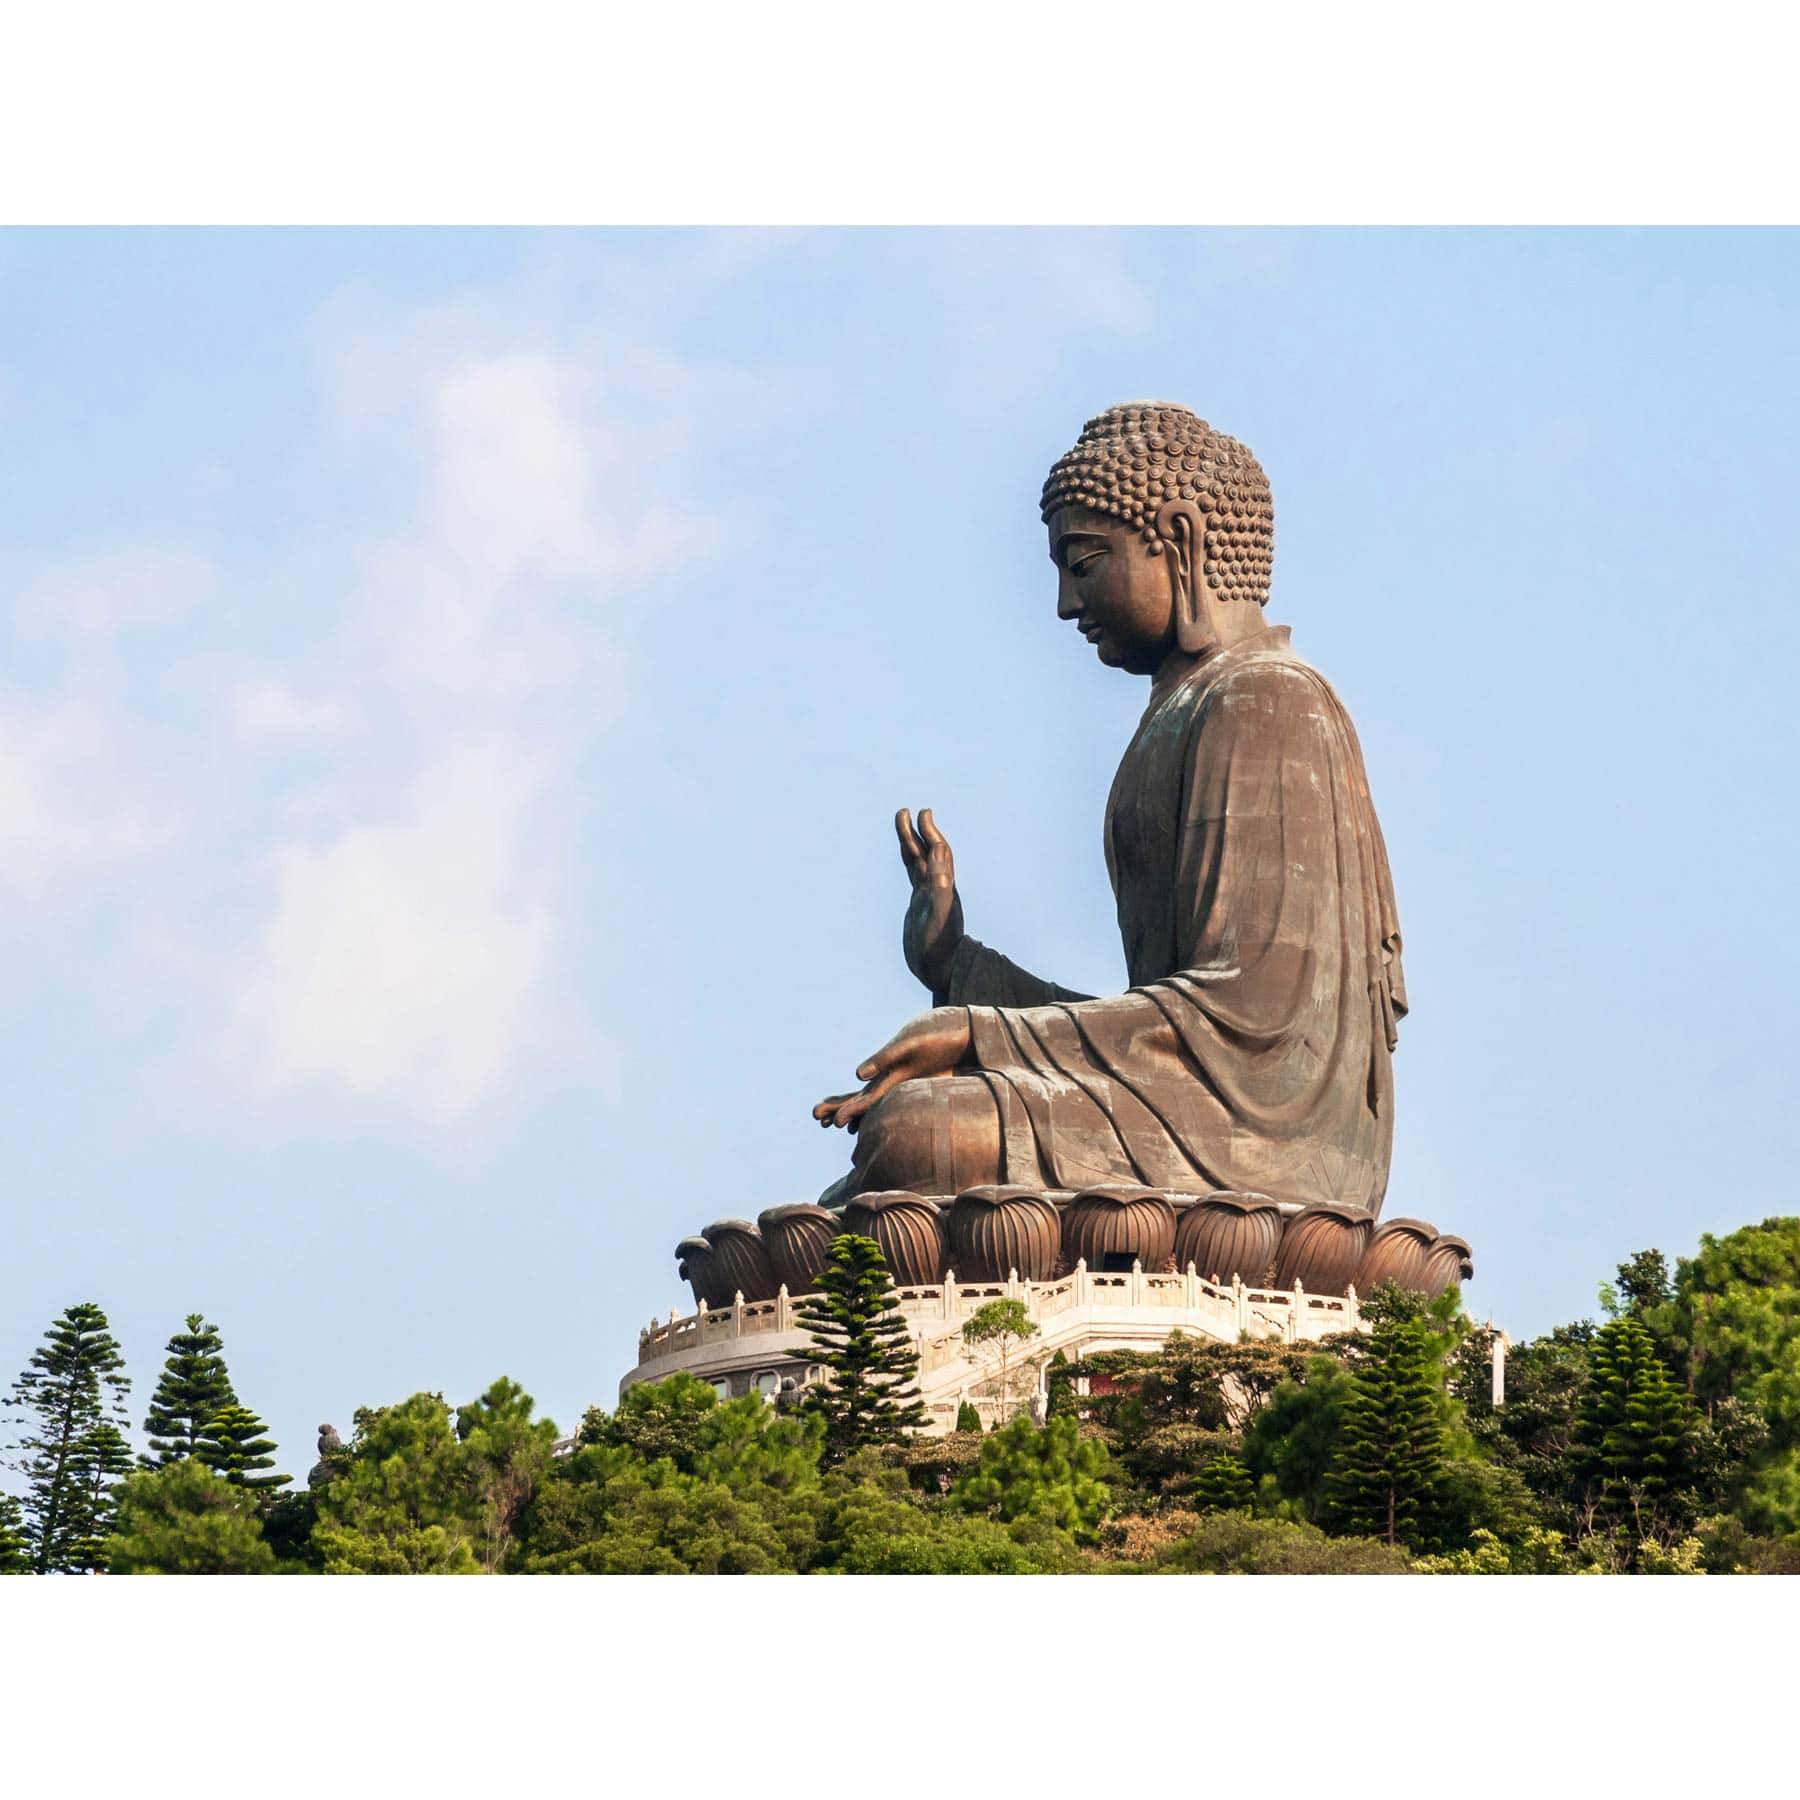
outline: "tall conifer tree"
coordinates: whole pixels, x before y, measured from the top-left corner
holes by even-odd
[[[0,1494],[0,1575],[27,1573],[30,1567],[29,1547],[23,1513],[17,1498],[8,1494]]]
[[[924,1427],[928,1418],[913,1384],[919,1363],[882,1254],[876,1242],[853,1233],[835,1237],[816,1294],[803,1297],[797,1308],[799,1322],[813,1336],[815,1358],[833,1373],[830,1383],[808,1389],[803,1409],[822,1418],[826,1429],[821,1464],[834,1466],[855,1450],[871,1444],[900,1441],[908,1431]]]
[[[1580,1402],[1568,1460],[1573,1476],[1595,1494],[1597,1514],[1621,1523],[1629,1519],[1647,1534],[1668,1508],[1671,1494],[1691,1478],[1689,1467],[1694,1425],[1690,1403],[1657,1353],[1650,1333],[1629,1313],[1612,1321],[1599,1332],[1589,1350],[1589,1380]]]
[[[144,1467],[159,1467],[194,1455],[206,1424],[236,1400],[223,1355],[218,1329],[197,1313],[186,1316],[185,1331],[175,1333],[167,1344],[167,1358],[143,1427],[150,1440],[150,1453],[140,1458]]]
[[[285,1474],[268,1475],[261,1472],[274,1468],[276,1444],[265,1435],[266,1426],[251,1410],[235,1403],[224,1408],[205,1425],[193,1452],[194,1458],[230,1482],[252,1490],[270,1490],[288,1484],[292,1478]]]
[[[1211,1457],[1203,1467],[1195,1485],[1193,1504],[1197,1512],[1250,1512],[1254,1500],[1254,1488],[1248,1470],[1239,1457],[1226,1450]]]
[[[24,1416],[14,1420],[20,1434],[7,1446],[17,1454],[6,1464],[25,1476],[28,1485],[23,1507],[31,1567],[37,1574],[94,1568],[100,1542],[111,1525],[111,1485],[130,1463],[120,1427],[126,1423],[124,1397],[131,1383],[122,1372],[124,1361],[101,1308],[88,1302],[70,1306],[50,1327],[26,1370],[16,1379],[6,1405]]]
[[[1428,1536],[1438,1503],[1443,1459],[1442,1384],[1423,1322],[1417,1319],[1390,1319],[1378,1324],[1369,1337],[1365,1358],[1353,1375],[1353,1389],[1345,1408],[1334,1459],[1324,1482],[1325,1518],[1335,1530],[1413,1544]]]

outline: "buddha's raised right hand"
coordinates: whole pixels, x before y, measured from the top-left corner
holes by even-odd
[[[910,810],[902,807],[894,821],[903,858],[913,889],[903,924],[903,949],[908,968],[933,994],[942,994],[947,986],[952,960],[965,934],[962,905],[956,889],[953,853],[949,844],[936,826],[929,808],[920,810],[916,834]]]

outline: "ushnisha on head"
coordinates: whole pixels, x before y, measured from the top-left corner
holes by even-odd
[[[1221,600],[1267,602],[1272,569],[1274,508],[1268,478],[1250,450],[1177,403],[1139,400],[1111,407],[1088,421],[1076,445],[1056,462],[1042,487],[1041,514],[1047,524],[1058,507],[1076,506],[1117,519],[1140,531],[1150,555],[1160,555],[1169,532],[1171,508],[1189,502],[1204,518],[1201,566],[1206,584]]]

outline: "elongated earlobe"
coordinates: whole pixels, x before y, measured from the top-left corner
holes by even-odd
[[[1172,594],[1176,641],[1182,652],[1192,655],[1202,654],[1219,642],[1203,600],[1204,577],[1190,509],[1178,502],[1164,506],[1156,516],[1156,531],[1171,551],[1167,563]]]

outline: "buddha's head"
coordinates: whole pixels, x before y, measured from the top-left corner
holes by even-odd
[[[1041,507],[1059,577],[1058,616],[1076,621],[1104,663],[1140,674],[1154,673],[1173,649],[1195,654],[1240,635],[1268,598],[1273,546],[1273,508],[1268,480],[1250,450],[1175,403],[1148,401],[1118,405],[1089,420],[1076,445],[1056,462],[1044,484]]]

